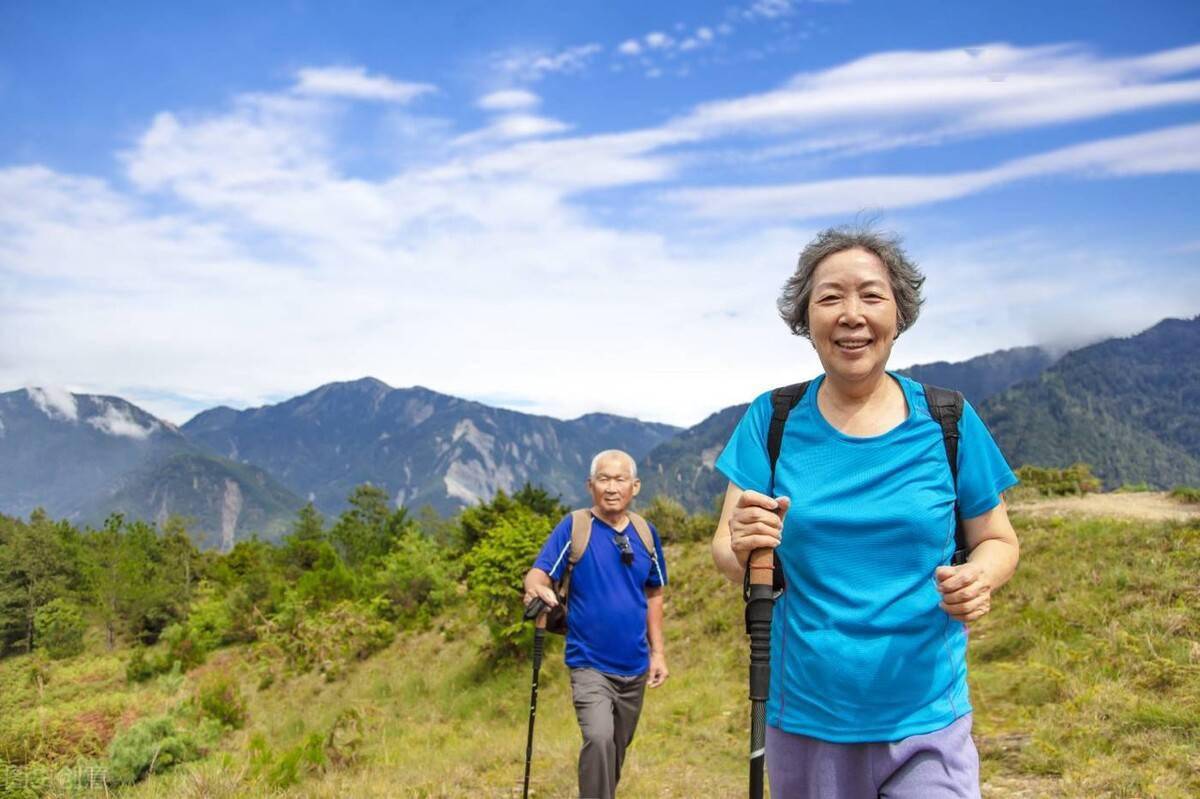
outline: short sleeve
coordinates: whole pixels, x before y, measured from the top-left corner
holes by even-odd
[[[648,523],[650,527],[653,543],[657,560],[656,565],[652,564],[651,568],[645,583],[646,587],[659,587],[667,585],[667,568],[660,538],[656,528],[652,523]]]
[[[767,432],[772,414],[770,392],[766,392],[755,399],[747,409],[715,464],[715,468],[741,489],[768,493],[770,489],[771,469],[766,447]]]
[[[561,579],[568,560],[571,543],[571,516],[568,515],[552,530],[533,565],[548,574],[553,581]]]
[[[1000,494],[1020,482],[1010,468],[987,428],[970,403],[964,401],[963,415],[960,421],[960,442],[958,452],[958,492],[961,518],[974,518],[996,507],[1000,502]]]

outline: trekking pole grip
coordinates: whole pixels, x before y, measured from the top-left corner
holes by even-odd
[[[748,563],[750,585],[773,585],[774,579],[774,553],[772,548],[764,547],[752,551]]]

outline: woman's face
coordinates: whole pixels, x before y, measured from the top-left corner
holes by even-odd
[[[897,331],[897,309],[887,269],[877,255],[862,249],[855,248],[838,252],[823,259],[816,267],[808,309],[810,336],[826,374],[850,382],[863,380],[882,371],[886,366]]]

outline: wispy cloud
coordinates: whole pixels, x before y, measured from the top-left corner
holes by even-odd
[[[297,94],[309,96],[336,97],[396,103],[407,103],[421,95],[433,92],[437,89],[429,84],[396,81],[385,76],[371,75],[362,67],[322,67],[301,69],[296,73],[297,80],[294,90]]]
[[[509,89],[493,92],[484,96],[478,102],[478,106],[486,110],[501,111],[513,111],[526,110],[540,105],[541,99],[538,95],[523,89]]]
[[[1119,137],[1073,146],[1038,155],[1016,159],[993,168],[940,175],[883,175],[768,186],[691,189],[674,192],[668,198],[687,207],[693,214],[714,219],[804,219],[869,210],[897,209],[954,199],[1037,176],[1074,174],[1082,177],[1123,176],[1145,174],[1200,172],[1200,125],[1185,125],[1124,137]]]
[[[720,132],[747,131],[763,134],[811,131],[823,134],[847,124],[875,129],[881,148],[894,135],[922,131],[928,140],[949,136],[975,134],[1107,116],[1117,113],[1200,101],[1200,80],[1166,80],[1200,69],[1200,45],[1133,59],[1102,59],[1075,45],[1022,48],[1001,44],[927,52],[892,52],[868,56],[829,70],[799,74],[782,87],[765,93],[702,104],[678,124],[714,135]]]
[[[603,47],[596,43],[588,43],[553,52],[537,50],[513,50],[496,56],[494,60],[497,68],[512,79],[531,82],[539,81],[547,75],[556,73],[571,74],[583,71],[595,56],[603,51]]]

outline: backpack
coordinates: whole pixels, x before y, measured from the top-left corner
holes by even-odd
[[[958,423],[961,418],[965,400],[960,392],[931,385],[922,384],[931,415],[941,425],[943,441],[957,498],[957,456],[959,436]],[[770,463],[772,493],[774,488],[775,469],[780,453],[785,423],[791,411],[803,397],[811,381],[804,382],[778,388],[771,392],[772,416],[769,426],[766,445]],[[952,565],[965,564],[969,551],[956,497],[955,508],[955,551],[951,560]],[[774,590],[777,596],[785,588],[782,569],[776,568],[774,572]]]
[[[567,630],[567,620],[569,591],[573,568],[583,555],[590,541],[593,514],[590,509],[578,509],[571,512],[571,545],[567,563],[562,577],[552,585],[559,601],[558,605],[548,611],[546,629],[550,633],[565,634]],[[654,564],[657,565],[657,552],[648,522],[641,516],[630,511],[626,511],[630,524],[634,529]]]

